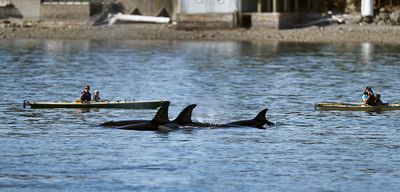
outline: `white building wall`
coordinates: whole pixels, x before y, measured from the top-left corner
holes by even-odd
[[[240,0],[180,0],[180,13],[190,14],[201,13],[231,13],[239,10],[240,4],[239,5]]]

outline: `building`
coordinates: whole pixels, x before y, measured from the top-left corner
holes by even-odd
[[[62,24],[82,24],[103,23],[109,13],[120,13],[137,15],[170,17],[172,21],[177,23],[178,29],[229,29],[239,27],[258,29],[281,29],[305,26],[312,21],[317,20],[325,16],[327,11],[331,10],[342,13],[352,13],[359,14],[360,10],[360,0],[0,0],[0,19],[11,17],[32,21],[41,21],[41,23],[47,23],[52,26]],[[376,0],[376,8],[385,7],[394,7],[400,4],[400,0]]]
[[[238,27],[279,29],[299,26],[308,22],[322,17],[321,12],[321,4],[320,0],[179,0],[179,10],[177,16],[178,28],[231,28]]]
[[[322,16],[319,12],[320,5],[318,4],[318,0],[306,0],[308,1],[300,0],[254,0],[252,1],[243,1],[241,9],[241,25],[246,27],[259,28],[280,29],[296,27],[301,26],[308,22],[321,18]]]
[[[169,17],[176,22],[179,29],[229,29],[237,27],[260,28],[271,28],[276,29],[287,28],[295,26],[316,18],[321,17],[321,14],[316,14],[319,7],[319,0],[122,0],[113,2],[110,10],[111,14],[120,12],[126,14],[153,16],[160,16]]]
[[[80,0],[65,0],[61,1],[55,0],[0,0],[0,7],[7,2],[7,6],[15,10],[10,14],[3,14],[3,18],[11,17],[15,17],[20,18],[24,20],[34,21],[49,22],[53,22],[69,24],[85,24],[89,21],[90,15],[90,5],[88,1]]]
[[[179,0],[179,4],[177,14],[177,18],[178,28],[187,29],[227,28],[242,27],[257,29],[281,29],[305,26],[315,21],[325,17],[327,12],[360,14],[360,0]],[[375,0],[375,9],[383,8],[390,10],[400,5],[400,0]]]

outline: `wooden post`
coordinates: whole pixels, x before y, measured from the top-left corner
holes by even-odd
[[[277,0],[273,0],[273,12],[276,13],[277,11]]]

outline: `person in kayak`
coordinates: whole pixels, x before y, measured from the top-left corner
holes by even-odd
[[[87,85],[81,93],[80,99],[82,102],[85,101],[90,101],[91,99],[90,88],[91,87]]]
[[[101,93],[97,90],[94,91],[93,100],[99,102],[97,101],[101,101],[100,95],[99,94]]]
[[[376,97],[371,87],[367,86],[364,91],[364,92],[361,97],[363,102],[368,105],[374,106],[377,105],[376,98]]]
[[[381,94],[377,93],[376,96],[376,100],[375,100],[377,105],[385,105],[380,98],[381,98]]]

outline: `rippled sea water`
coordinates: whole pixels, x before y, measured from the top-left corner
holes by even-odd
[[[400,111],[376,113],[354,112],[315,111],[313,104],[322,101],[359,102],[361,93],[366,85],[372,86],[376,92],[381,92],[384,102],[400,102],[400,46],[363,43],[335,44],[275,43],[189,41],[157,41],[13,40],[0,40],[0,191],[7,191],[308,191],[397,191],[400,187]],[[88,84],[101,91],[102,97],[112,100],[135,99],[166,99],[171,101],[170,118],[175,118],[182,108],[193,103],[198,104],[193,119],[200,122],[222,123],[234,120],[251,119],[264,108],[269,107],[268,119],[278,124],[263,130],[243,127],[223,129],[186,128],[167,133],[126,131],[100,127],[99,124],[109,120],[151,119],[156,110],[120,110],[102,109],[89,111],[69,109],[22,109],[22,101],[73,100],[78,97],[82,88]]]

